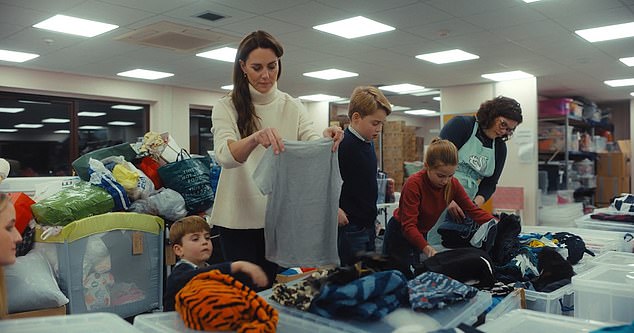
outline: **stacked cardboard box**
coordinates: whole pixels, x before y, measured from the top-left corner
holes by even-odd
[[[395,179],[395,190],[400,191],[404,182],[404,162],[422,160],[423,141],[422,138],[417,138],[415,133],[416,129],[414,126],[406,126],[404,121],[389,121],[383,126],[382,143],[383,170],[387,173],[389,177]],[[375,141],[375,147],[377,151],[377,157],[380,156],[378,149],[379,149],[378,141]]]
[[[627,158],[625,154],[621,152],[611,152],[609,153],[602,153],[598,154],[597,163],[597,187],[595,195],[595,201],[597,205],[604,206],[609,204],[612,198],[622,193],[630,193],[630,178],[629,169],[627,166]]]

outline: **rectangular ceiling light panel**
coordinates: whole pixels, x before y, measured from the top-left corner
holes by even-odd
[[[171,73],[155,71],[142,69],[135,69],[128,71],[119,73],[116,75],[122,76],[142,79],[153,80],[169,77],[175,75]]]
[[[118,28],[118,26],[111,24],[88,20],[64,15],[55,15],[55,16],[36,24],[32,27],[53,31],[75,35],[86,37],[93,37]]]
[[[37,54],[21,52],[16,51],[4,50],[0,49],[0,61],[16,62],[20,63],[39,57],[39,55]]]
[[[333,34],[344,38],[351,39],[380,33],[395,30],[395,28],[361,16],[357,16],[350,18],[321,25],[313,26],[314,29]]]
[[[501,81],[505,81],[521,79],[529,78],[534,77],[533,75],[522,71],[512,71],[508,72],[504,72],[484,74],[483,73],[482,77],[487,79],[500,82]]]
[[[378,87],[379,89],[396,93],[401,94],[409,94],[421,92],[422,92],[428,89],[423,86],[422,86],[406,83],[402,83],[404,84],[389,85],[383,86]]]
[[[327,80],[331,80],[344,78],[351,77],[355,77],[359,75],[358,73],[350,72],[337,69],[327,69],[325,70],[303,73],[304,76],[312,77]]]
[[[223,47],[218,49],[208,51],[196,54],[196,56],[201,57],[222,61],[234,63],[237,52],[236,48],[227,47]]]
[[[453,49],[451,50],[443,51],[439,52],[417,55],[416,58],[437,64],[443,64],[463,61],[470,60],[479,59],[479,55],[472,54],[459,49]]]
[[[630,22],[628,23],[618,24],[595,28],[579,30],[576,30],[575,33],[590,42],[597,42],[631,37],[634,36],[634,22]]]

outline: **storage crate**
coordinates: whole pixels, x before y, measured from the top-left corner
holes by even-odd
[[[61,316],[30,318],[6,320],[0,320],[0,332],[7,333],[46,333],[53,332],[76,333],[83,333],[87,332],[94,333],[142,333],[140,331],[121,318],[111,313],[93,313],[89,314],[84,314]]]
[[[542,100],[538,102],[538,111],[539,117],[544,117],[563,116],[567,115],[571,113],[571,105],[573,102],[573,100],[569,98],[559,98],[555,99]]]
[[[574,318],[542,313],[529,310],[519,309],[511,312],[493,321],[484,324],[478,327],[479,330],[489,333],[506,333],[510,332],[515,333],[550,332],[565,333],[570,333],[587,332],[604,327],[610,326],[609,324],[595,321],[578,319]]]
[[[518,309],[522,309],[522,303],[525,303],[525,293],[524,289],[516,289],[506,296],[486,314],[486,322],[494,320],[514,310]]]
[[[526,304],[526,308],[532,310],[552,314],[573,316],[574,310],[574,299],[572,287],[571,285],[567,285],[552,292],[547,293],[530,290],[525,290]]]
[[[48,243],[53,249],[53,255],[49,254],[49,259],[58,272],[60,288],[70,301],[68,305],[68,313],[73,314],[91,312],[112,312],[124,318],[162,308],[163,271],[162,267],[163,249],[163,220],[156,216],[133,213],[109,213],[90,217],[70,223],[63,228],[60,234],[43,240],[40,229],[36,230],[36,241]]]
[[[490,293],[480,292],[473,298],[467,301],[452,304],[442,309],[420,312],[415,312],[408,308],[400,308],[383,317],[380,321],[371,322],[365,322],[354,320],[335,320],[319,316],[315,314],[283,306],[270,299],[271,289],[259,293],[266,301],[280,312],[313,323],[331,328],[334,332],[363,333],[369,332],[378,333],[391,333],[401,327],[406,327],[411,331],[429,331],[442,328],[453,328],[462,323],[470,325],[476,323],[478,318],[492,303]]]
[[[619,269],[619,268],[630,269],[634,271],[634,253],[630,253],[610,251],[603,253],[597,257],[588,264],[592,267],[597,266],[607,266]]]
[[[599,265],[587,271],[572,278],[572,285],[574,292],[575,317],[580,318],[597,320],[607,322],[628,323],[634,321],[634,276],[632,267],[624,268],[615,268],[609,265]]]
[[[195,333],[200,331],[187,328],[177,312],[166,312],[162,313],[144,314],[134,317],[134,327],[141,332],[148,333]],[[281,333],[336,333],[340,331],[337,328],[322,326],[284,313],[280,313],[276,332]]]

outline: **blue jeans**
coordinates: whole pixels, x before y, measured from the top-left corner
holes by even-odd
[[[364,227],[353,224],[349,224],[338,229],[338,252],[341,263],[341,266],[354,264],[354,259],[359,253],[368,252],[375,252],[375,240],[376,236],[374,228]]]
[[[383,254],[391,256],[402,263],[402,264],[411,265],[420,263],[421,250],[410,244],[408,240],[403,235],[400,222],[396,220],[393,216],[388,222],[384,235]]]

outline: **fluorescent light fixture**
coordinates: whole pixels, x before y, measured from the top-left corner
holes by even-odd
[[[448,63],[464,61],[468,60],[479,59],[480,56],[466,52],[459,49],[453,49],[446,51],[424,54],[417,55],[416,58],[419,59],[437,64],[444,64]]]
[[[533,75],[522,71],[509,71],[511,72],[506,72],[492,73],[480,75],[484,78],[495,81],[504,81],[521,79],[534,77]]]
[[[106,127],[102,126],[86,125],[84,126],[77,127],[79,128],[77,129],[84,130],[96,130],[103,129]]]
[[[19,130],[17,129],[13,128],[15,129],[0,129],[0,133],[11,133],[16,132]]]
[[[69,123],[70,121],[69,119],[55,118],[47,118],[42,120],[42,123]]]
[[[141,69],[136,69],[128,71],[119,73],[116,75],[135,78],[154,80],[173,76],[175,74],[164,72],[156,71]]]
[[[312,28],[325,32],[349,39],[375,34],[395,30],[395,28],[361,16],[357,16],[351,18],[315,26]]]
[[[575,33],[590,42],[596,42],[617,39],[625,38],[634,36],[634,22],[627,23],[619,24],[595,28],[579,30],[576,30]]]
[[[135,122],[121,121],[112,121],[107,123],[108,125],[117,126],[129,126],[137,124]]]
[[[55,15],[55,16],[36,24],[32,27],[48,30],[64,33],[86,37],[93,37],[118,28],[117,25],[110,24],[94,21],[68,16],[62,15]]]
[[[634,85],[634,78],[630,78],[628,79],[610,80],[604,81],[605,84],[609,86],[614,87],[631,86]]]
[[[0,49],[0,60],[3,61],[16,62],[20,63],[39,57],[39,55],[37,54],[29,53]]]
[[[303,100],[316,102],[331,101],[341,100],[342,98],[341,97],[323,94],[313,94],[315,95],[311,95],[299,96],[300,99]]]
[[[522,0],[526,3],[530,3],[540,1],[542,0]]]
[[[143,109],[143,106],[128,105],[120,104],[119,105],[115,105],[111,106],[112,109],[129,110],[138,110]]]
[[[403,83],[405,84],[401,84],[382,86],[378,87],[379,89],[396,93],[401,94],[409,94],[413,93],[420,92],[427,90],[424,86],[415,85],[407,83]]]
[[[358,73],[350,72],[337,69],[327,69],[325,70],[303,73],[304,76],[312,77],[327,80],[331,80],[344,78],[351,77],[355,77],[359,75]]]
[[[631,92],[630,95],[633,96],[634,96],[634,92]]]
[[[22,108],[18,108],[0,107],[0,113],[17,113],[22,112],[26,109]]]
[[[236,48],[227,47],[223,47],[218,49],[208,51],[196,54],[196,56],[201,57],[222,61],[229,62],[233,63],[235,60],[237,52]]]
[[[411,108],[407,107],[394,105],[391,105],[392,110],[393,112],[396,111],[401,111],[408,110]]]
[[[77,114],[78,116],[89,117],[98,117],[106,115],[106,113],[104,112],[96,112],[82,111]]]
[[[342,100],[335,101],[332,103],[339,104],[347,104],[351,101],[348,99],[340,99]]]
[[[229,84],[231,85],[227,85],[221,86],[221,89],[228,90],[233,90],[233,86],[234,88],[233,84]]]
[[[439,115],[439,112],[437,111],[425,109],[420,109],[418,110],[410,110],[404,111],[404,113],[413,115],[426,116],[434,116]]]
[[[432,99],[439,102],[441,101],[441,97],[439,96],[435,96],[437,97],[433,97]]]
[[[53,103],[47,102],[38,101],[26,100],[18,100],[18,102],[26,104],[36,104],[49,105]]]
[[[33,129],[40,128],[44,126],[43,124],[38,124],[20,123],[22,124],[18,124],[14,125],[14,128],[24,128]]]
[[[57,134],[69,134],[70,132],[70,130],[55,130],[54,133]]]
[[[634,57],[626,57],[624,58],[620,58],[619,60],[626,65],[630,67],[634,66]]]

